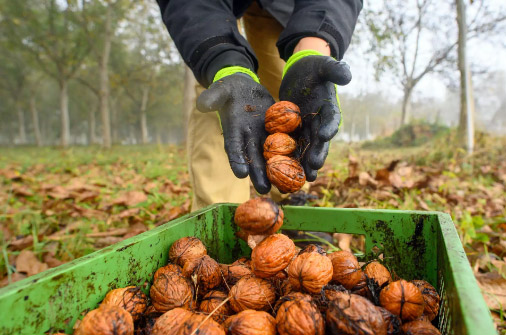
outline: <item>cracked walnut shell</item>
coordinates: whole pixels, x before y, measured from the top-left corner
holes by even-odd
[[[195,259],[190,260],[186,262],[183,268],[183,275],[188,278],[194,281],[195,287],[199,295],[203,295],[212,289],[218,286],[222,283],[222,277],[220,267],[218,263],[208,255],[203,256]]]

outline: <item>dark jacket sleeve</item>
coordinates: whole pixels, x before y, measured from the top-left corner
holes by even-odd
[[[341,59],[349,45],[357,20],[359,13],[363,5],[363,0],[295,0],[295,7],[290,19],[286,27],[280,36],[277,44],[281,58],[286,60],[291,56],[296,45],[301,38],[306,37],[319,37],[327,41],[330,45],[332,56]]]
[[[215,73],[224,66],[238,65],[248,68],[256,72],[258,66],[255,54],[247,42],[240,34],[238,30],[236,17],[234,11],[233,0],[157,0],[161,10],[162,18],[185,63],[191,68],[198,82],[207,88],[211,83]]]

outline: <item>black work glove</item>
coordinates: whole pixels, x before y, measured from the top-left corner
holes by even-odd
[[[259,84],[248,74],[237,72],[214,81],[212,85],[197,98],[197,109],[202,112],[211,112],[218,111],[223,132],[225,148],[233,173],[239,178],[244,178],[249,175],[256,190],[261,194],[269,192],[271,185],[266,174],[266,166],[263,154],[263,144],[267,135],[264,124],[266,110],[275,102],[266,88]]]
[[[336,61],[333,57],[323,56],[317,52],[305,50],[295,54],[287,62],[279,93],[280,100],[288,100],[299,106],[302,118],[302,126],[296,133],[292,134],[298,143],[298,155],[305,172],[307,181],[314,181],[317,176],[317,172],[323,165],[328,153],[330,140],[337,134],[341,120],[341,110],[335,84],[340,85],[347,85],[351,79],[351,73],[347,63]]]

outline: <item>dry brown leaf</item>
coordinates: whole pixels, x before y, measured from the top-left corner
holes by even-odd
[[[378,182],[372,178],[372,177],[369,173],[365,172],[360,172],[358,177],[359,181],[359,184],[363,186],[371,186],[376,187],[378,184]]]
[[[22,250],[29,247],[33,245],[33,242],[34,240],[32,235],[28,235],[28,236],[23,237],[10,242],[9,247],[10,249],[15,251],[18,250]]]
[[[148,193],[152,193],[152,192],[156,187],[157,189],[158,184],[154,182],[150,182],[145,185],[144,186],[143,188],[144,192]]]
[[[52,254],[48,253],[44,255],[44,262],[51,268],[56,267],[65,263],[54,257]]]
[[[16,272],[11,275],[11,282],[13,283],[23,279],[27,277],[26,275],[18,272]],[[8,285],[9,284],[9,280],[8,276],[7,276],[0,280],[0,287],[3,287]]]
[[[124,193],[110,203],[110,206],[119,205],[130,206],[134,206],[138,204],[147,200],[147,197],[145,193],[141,191],[129,191]]]
[[[2,175],[7,179],[14,181],[20,181],[24,178],[23,177],[19,171],[10,169],[5,169],[7,170],[0,170],[0,175]]]
[[[17,272],[25,273],[29,276],[36,274],[48,269],[48,265],[39,261],[33,252],[26,249],[21,251],[16,260],[16,266]]]
[[[12,186],[12,190],[13,194],[20,196],[28,197],[29,196],[33,196],[34,193],[33,192],[27,185],[15,184]]]
[[[142,223],[138,222],[128,228],[128,232],[122,237],[125,238],[129,238],[137,235],[146,231],[147,231],[147,227]]]
[[[109,236],[101,238],[97,239],[94,243],[94,246],[98,248],[102,248],[120,242],[125,239],[122,237]]]
[[[97,238],[113,236],[121,236],[127,233],[128,233],[129,230],[126,228],[117,228],[107,231],[103,232],[91,233],[85,235],[88,237],[93,238]]]
[[[115,216],[120,220],[123,219],[136,215],[140,212],[140,208],[131,208],[124,210]]]
[[[483,296],[487,305],[491,309],[495,309],[497,310],[502,308],[504,309],[506,305],[506,280],[500,274],[493,272],[489,272],[485,273],[479,273],[475,274],[479,285],[482,291]]]
[[[47,195],[55,199],[59,199],[61,200],[65,199],[70,198],[70,195],[68,191],[63,187],[58,185],[53,187],[47,192]]]
[[[356,157],[350,155],[348,158],[349,158],[348,169],[348,178],[358,177],[358,161]]]

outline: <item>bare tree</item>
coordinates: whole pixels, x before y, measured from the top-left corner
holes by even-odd
[[[412,94],[415,87],[428,74],[436,72],[442,67],[447,65],[446,61],[451,60],[458,44],[453,11],[451,7],[443,2],[432,0],[383,0],[382,4],[366,10],[364,16],[368,29],[372,36],[371,41],[371,50],[376,56],[376,78],[389,74],[393,76],[396,83],[401,87],[403,92],[401,126],[406,123]],[[480,9],[486,7],[481,0],[472,20],[468,21],[467,28],[469,33],[466,38],[469,39],[486,34],[495,33],[497,25],[505,20],[506,15]]]

